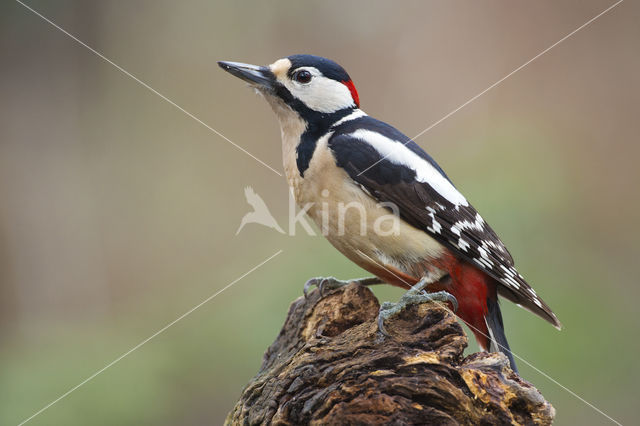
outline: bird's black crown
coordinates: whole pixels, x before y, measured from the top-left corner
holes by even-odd
[[[320,71],[325,77],[341,82],[350,81],[351,79],[347,72],[340,65],[333,61],[323,57],[306,54],[297,54],[286,57],[291,61],[291,67],[288,72],[289,76],[297,69],[301,67],[314,67]]]

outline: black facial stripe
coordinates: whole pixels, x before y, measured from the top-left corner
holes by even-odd
[[[313,110],[296,98],[292,94],[284,85],[276,80],[273,88],[274,94],[280,98],[300,116],[306,122],[306,130],[301,136],[300,142],[296,149],[297,156],[296,161],[299,174],[303,176],[309,165],[319,139],[328,132],[333,124],[353,111],[356,107],[355,105],[330,113],[325,113]],[[341,66],[328,59],[311,55],[293,55],[288,57],[291,63],[287,73],[288,78],[293,79],[294,73],[301,67],[314,67],[325,77],[341,82],[350,80],[349,76]]]
[[[301,138],[299,145],[296,148],[297,157],[296,158],[297,167],[301,176],[304,177],[304,173],[308,168],[312,157],[319,139],[328,132],[332,125],[352,112],[353,108],[345,108],[332,113],[318,113],[313,110],[314,115],[313,120],[305,119],[307,123],[307,127]]]
[[[309,123],[322,120],[326,117],[335,113],[323,113],[311,109],[300,100],[294,97],[288,89],[280,82],[276,82],[274,86],[274,93],[295,111],[307,122]]]
[[[301,101],[293,96],[291,93],[282,83],[276,82],[274,85],[274,93],[290,107],[300,115],[307,125],[305,132],[301,136],[300,144],[296,148],[297,157],[296,159],[297,167],[301,176],[304,176],[304,172],[308,169],[318,139],[328,131],[333,124],[353,111],[353,108],[346,108],[330,113],[324,113],[313,110],[308,107]]]

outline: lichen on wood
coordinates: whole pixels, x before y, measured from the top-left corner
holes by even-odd
[[[277,425],[376,424],[435,424],[440,425],[551,424],[555,414],[554,409],[533,386],[511,371],[507,358],[500,353],[478,353],[462,357],[468,341],[454,314],[443,305],[430,303],[412,306],[385,323],[390,336],[383,336],[377,328],[378,301],[368,288],[353,283],[322,297],[316,289],[306,299],[301,297],[293,302],[279,335],[266,352],[259,372],[244,389],[239,400],[227,418],[226,423],[244,425],[271,424]]]

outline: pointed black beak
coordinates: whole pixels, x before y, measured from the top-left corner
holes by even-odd
[[[218,64],[222,69],[239,78],[259,88],[273,90],[275,82],[275,77],[269,68],[263,66],[259,66],[235,62],[219,61]]]

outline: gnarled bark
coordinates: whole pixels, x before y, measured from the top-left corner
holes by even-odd
[[[455,316],[441,304],[429,303],[413,306],[385,323],[391,337],[382,336],[377,327],[378,301],[369,289],[356,284],[350,284],[321,298],[318,290],[312,291],[307,299],[299,298],[292,303],[285,324],[276,340],[266,351],[261,369],[245,388],[239,400],[227,418],[227,424],[267,424],[288,425],[311,424],[473,424],[550,424],[556,411],[534,387],[512,372],[505,355],[494,353],[479,353],[463,358],[462,353],[467,344],[467,339]]]

